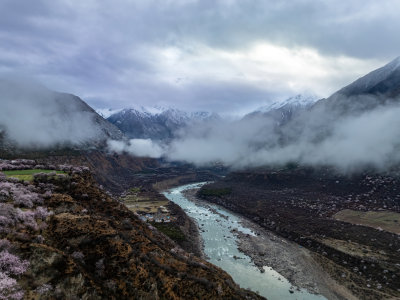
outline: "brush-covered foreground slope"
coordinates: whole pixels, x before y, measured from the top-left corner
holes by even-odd
[[[0,264],[0,292],[3,298],[50,299],[262,299],[253,293],[239,288],[228,274],[207,262],[185,252],[174,243],[156,230],[140,221],[138,217],[119,202],[112,199],[102,190],[98,188],[88,170],[63,166],[59,166],[68,174],[42,174],[36,175],[33,183],[11,181],[2,177],[0,183],[1,202],[0,207],[1,248],[0,259],[11,257],[8,263]]]
[[[263,227],[274,232],[311,250],[316,258],[330,275],[361,299],[398,299],[400,295],[400,239],[393,229],[399,230],[400,203],[399,178],[386,174],[377,175],[364,173],[350,177],[339,175],[326,168],[316,169],[295,168],[283,170],[255,170],[232,173],[225,178],[212,184],[204,186],[199,192],[199,196],[250,218]],[[364,222],[364,226],[360,225],[361,221],[354,219],[354,215],[369,211],[385,213],[387,217],[379,220],[371,219],[369,223]],[[378,223],[384,221],[385,227]],[[347,217],[346,222],[340,221]],[[392,216],[397,214],[397,219]],[[388,227],[391,231],[385,231]]]

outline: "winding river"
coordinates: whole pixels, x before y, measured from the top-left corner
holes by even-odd
[[[303,289],[299,290],[293,288],[285,278],[268,266],[264,267],[264,273],[261,273],[259,269],[252,263],[250,257],[240,252],[237,247],[237,237],[232,231],[233,228],[244,233],[254,235],[251,229],[245,227],[240,223],[242,218],[216,205],[190,201],[183,194],[184,190],[197,189],[206,183],[198,183],[185,185],[169,190],[163,193],[168,199],[181,207],[186,213],[190,217],[196,221],[199,227],[199,230],[204,243],[204,251],[208,261],[221,268],[231,275],[232,277],[241,287],[250,289],[271,300],[291,299],[296,300],[318,300],[327,299],[322,296],[312,294]]]

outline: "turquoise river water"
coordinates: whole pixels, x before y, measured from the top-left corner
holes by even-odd
[[[250,257],[242,253],[238,250],[236,241],[237,237],[230,231],[235,228],[239,231],[249,234],[254,235],[252,230],[241,225],[241,217],[230,212],[219,206],[211,204],[204,204],[188,200],[182,192],[186,190],[199,188],[206,183],[196,183],[177,187],[164,192],[165,196],[183,209],[187,215],[196,221],[199,227],[200,233],[204,243],[204,251],[208,261],[224,270],[231,275],[237,284],[244,288],[250,289],[271,300],[322,300],[327,298],[320,295],[315,295],[310,293],[303,289],[299,290],[292,288],[293,293],[290,293],[291,285],[285,278],[268,266],[264,267],[265,272],[261,273],[259,269],[252,263]]]

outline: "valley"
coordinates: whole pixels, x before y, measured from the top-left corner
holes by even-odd
[[[27,84],[19,80],[0,80],[1,106],[0,117],[0,299],[292,299],[367,300],[400,298],[400,160],[399,111],[400,57],[322,99],[315,96],[299,95],[275,102],[238,117],[225,117],[205,111],[183,111],[173,108],[154,110],[142,107],[119,109],[105,119],[76,95],[52,91],[37,83]],[[12,117],[13,110],[23,112],[16,118]]]
[[[35,170],[31,182],[6,177],[0,171],[0,238],[0,266],[2,273],[0,289],[0,296],[4,299],[138,299],[143,298],[154,299],[159,294],[168,299],[216,299],[263,299],[255,293],[240,288],[227,273],[200,258],[183,250],[174,242],[154,227],[141,221],[140,217],[114,198],[95,181],[89,168],[82,166],[43,164],[39,165],[33,160],[19,160],[7,161],[1,160],[2,171],[15,170],[23,173],[27,170]],[[36,173],[39,166],[58,171],[59,173]],[[162,196],[154,190],[154,195]]]
[[[387,211],[393,216],[400,211],[396,191],[393,187],[398,186],[397,179],[388,175],[384,176],[362,175],[351,177],[335,175],[323,169],[313,170],[300,168],[292,170],[261,170],[249,172],[236,172],[217,182],[205,186],[197,193],[202,199],[215,203],[247,217],[262,227],[311,251],[313,258],[320,263],[324,270],[338,282],[349,290],[358,298],[364,299],[395,298],[400,296],[400,290],[398,278],[400,274],[400,240],[397,234],[385,230],[372,228],[370,224],[364,226],[356,221],[348,222],[339,221],[343,212],[352,209],[364,214],[378,214]],[[212,191],[221,191],[223,189],[230,193],[212,195]],[[393,222],[395,230],[399,229],[398,223]]]
[[[270,264],[259,265],[252,262],[251,254],[243,248],[238,247],[243,240],[240,235],[255,237],[264,236],[264,232],[255,229],[254,224],[218,206],[202,201],[195,197],[195,193],[205,182],[180,186],[162,193],[169,199],[183,208],[189,217],[193,218],[199,228],[203,246],[203,251],[208,261],[228,272],[241,287],[248,288],[271,300],[286,299],[301,299],[310,300],[325,299],[324,297],[310,293],[302,287],[309,285],[313,285],[315,278],[306,274],[298,274],[297,279],[303,284],[299,285],[301,289],[292,285],[282,274],[271,268]],[[281,253],[280,262],[273,267],[278,267],[281,271],[285,269],[292,269],[288,265],[290,260],[289,257],[294,254],[293,249],[286,251],[291,254]],[[266,251],[265,255],[271,258],[276,254],[272,251]],[[308,268],[313,269],[316,265],[309,260],[309,264]],[[288,249],[282,243],[281,247]],[[275,236],[270,236],[271,239],[275,239]],[[251,243],[247,245],[252,249]],[[300,272],[305,271],[303,268]]]

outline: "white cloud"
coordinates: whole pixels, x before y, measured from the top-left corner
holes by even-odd
[[[201,45],[183,48],[171,47],[163,49],[155,48],[152,52],[152,58],[158,79],[175,86],[182,88],[189,87],[197,82],[213,80],[217,82],[244,82],[255,88],[287,96],[307,91],[311,91],[322,96],[327,97],[338,89],[370,71],[386,63],[377,59],[365,60],[343,56],[324,56],[314,49],[302,47],[289,48],[264,42],[259,42],[247,48],[233,49],[216,49]]]
[[[149,139],[132,139],[127,143],[122,141],[108,140],[108,146],[109,150],[120,153],[125,152],[129,153],[135,156],[144,157],[159,158],[163,155],[164,151],[162,147],[157,143]]]

